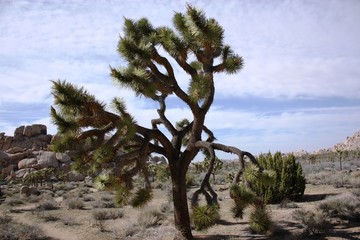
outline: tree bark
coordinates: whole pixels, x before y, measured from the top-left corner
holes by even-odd
[[[187,198],[186,179],[186,166],[182,166],[179,168],[171,168],[172,176],[172,192],[174,208],[174,213],[175,225],[185,238],[189,240],[192,240],[193,238],[191,230],[189,211]]]

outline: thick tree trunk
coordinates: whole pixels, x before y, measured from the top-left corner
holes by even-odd
[[[182,233],[185,238],[189,240],[193,239],[192,233],[191,231],[189,211],[187,199],[186,182],[186,174],[183,174],[180,168],[177,172],[172,169],[172,189],[174,209],[174,213],[175,225]]]

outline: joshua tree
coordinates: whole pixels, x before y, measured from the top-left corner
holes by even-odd
[[[175,222],[176,226],[187,239],[192,239],[186,191],[186,175],[190,164],[200,151],[206,151],[210,158],[209,173],[212,172],[215,159],[215,149],[239,155],[240,168],[237,180],[241,175],[244,155],[256,160],[250,153],[242,151],[237,148],[216,143],[214,135],[204,124],[206,116],[214,100],[214,74],[219,73],[235,74],[243,67],[243,59],[232,51],[231,47],[223,43],[224,31],[215,19],[207,18],[203,12],[187,4],[186,13],[174,13],[173,22],[176,30],[166,27],[153,27],[147,19],[143,18],[137,21],[125,19],[123,36],[121,36],[118,45],[118,51],[128,64],[118,68],[110,67],[111,75],[116,83],[132,90],[138,95],[159,103],[158,118],[151,121],[153,128],[146,128],[139,125],[126,109],[124,101],[117,98],[112,101],[114,112],[105,109],[105,105],[85,90],[64,81],[53,81],[52,93],[55,99],[55,106],[51,110],[52,118],[62,136],[62,140],[53,146],[55,150],[76,149],[78,158],[75,165],[78,170],[96,172],[107,168],[108,177],[100,178],[104,187],[111,187],[129,192],[133,189],[132,178],[137,174],[143,176],[145,185],[135,194],[138,198],[143,195],[147,200],[151,198],[151,191],[146,160],[151,153],[160,154],[167,158],[171,175]],[[192,113],[191,120],[184,119],[175,124],[169,120],[166,110],[168,95],[174,95],[189,107]],[[207,199],[217,201],[208,181],[208,174],[202,185],[201,193],[206,195]],[[179,68],[188,75],[189,85],[187,89],[180,88],[176,72]],[[168,130],[165,135],[162,128]],[[207,135],[207,139],[203,139],[203,135]],[[124,154],[117,154],[121,150]],[[161,130],[157,127],[163,125]]]

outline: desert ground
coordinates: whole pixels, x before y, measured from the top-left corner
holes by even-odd
[[[0,225],[2,229],[0,233],[4,239],[53,239],[66,240],[117,239],[173,239],[180,234],[174,227],[173,220],[173,214],[169,182],[164,182],[155,186],[153,200],[144,207],[138,208],[127,206],[116,208],[113,203],[114,193],[95,189],[92,183],[88,181],[80,182],[56,182],[53,187],[43,185],[38,187],[40,194],[21,198],[19,193],[20,183],[6,184],[2,185],[3,198],[0,207]],[[230,185],[220,173],[213,185],[217,193],[220,206],[220,220],[216,225],[205,231],[199,231],[193,230],[194,238],[199,239],[360,239],[360,181],[359,160],[354,159],[344,163],[343,170],[336,169],[337,162],[323,162],[308,164],[304,163],[303,167],[307,182],[305,193],[302,200],[297,202],[288,201],[268,206],[273,224],[272,230],[263,235],[254,234],[249,230],[248,217],[251,207],[246,208],[244,218],[239,220],[233,218],[230,210],[233,203],[228,190]],[[301,210],[317,213],[319,207],[323,202],[332,202],[336,204],[337,214],[327,215],[315,215],[311,221],[301,220],[295,217],[295,212]],[[188,190],[188,197],[197,189],[196,180]],[[347,208],[342,205],[346,203],[352,205]],[[329,165],[333,166],[333,170],[329,170]]]

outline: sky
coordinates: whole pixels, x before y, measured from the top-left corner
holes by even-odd
[[[245,66],[237,75],[215,75],[216,92],[215,100],[207,116],[206,124],[214,133],[219,143],[231,145],[256,154],[271,151],[288,152],[302,150],[311,151],[331,147],[360,129],[360,0],[295,0],[291,1],[213,0],[188,1],[176,0],[151,0],[147,1],[129,0],[72,0],[0,0],[0,131],[12,136],[16,127],[38,123],[47,125],[49,133],[56,134],[56,127],[51,124],[49,114],[53,99],[51,92],[51,80],[64,80],[83,87],[103,101],[109,104],[113,97],[122,97],[126,100],[128,108],[140,125],[151,127],[150,120],[157,117],[157,104],[144,98],[138,98],[133,93],[114,85],[109,75],[109,67],[127,66],[116,50],[118,41],[122,33],[124,18],[137,19],[145,17],[155,26],[172,26],[172,18],[175,12],[185,12],[187,2],[204,11],[207,17],[215,18],[225,30],[225,43],[230,45],[236,53],[244,58]],[[191,116],[190,111],[175,98],[171,98],[167,111],[168,116],[173,122]],[[180,85],[186,89],[189,77],[177,67]]]

